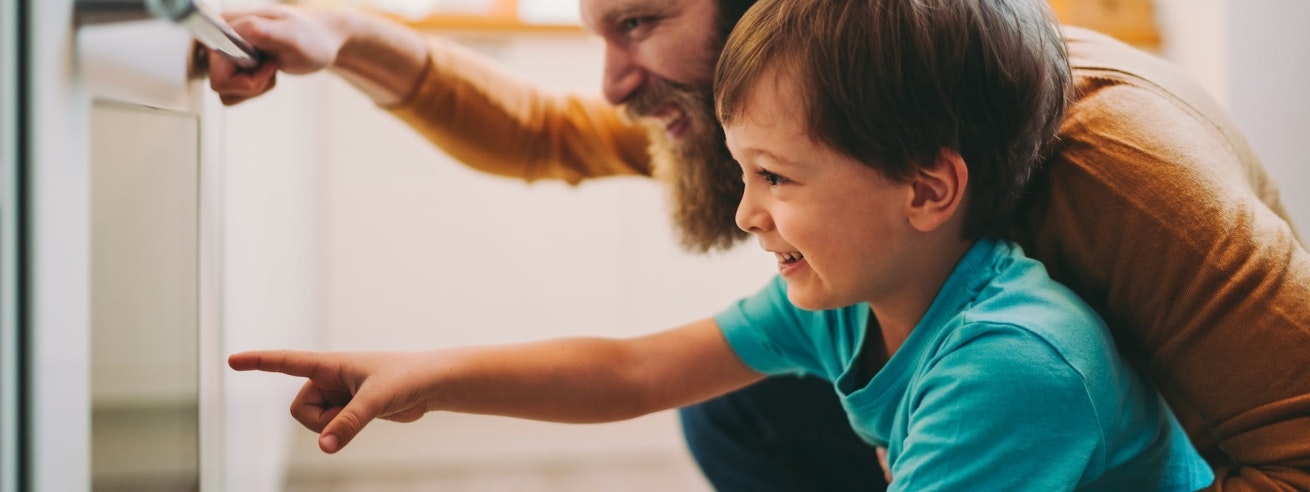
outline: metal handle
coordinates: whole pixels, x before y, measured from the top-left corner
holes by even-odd
[[[243,69],[251,69],[259,64],[259,54],[249,43],[235,32],[221,17],[200,0],[145,0],[146,7],[156,17],[166,19],[187,28],[199,42],[227,56]]]
[[[185,27],[197,41],[231,59],[242,69],[256,68],[260,61],[259,53],[230,27],[222,18],[200,0],[76,0],[78,24],[93,24],[153,18],[163,19]]]

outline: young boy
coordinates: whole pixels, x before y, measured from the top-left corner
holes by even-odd
[[[764,0],[751,9],[728,40],[716,73],[716,99],[730,149],[742,168],[745,188],[736,221],[779,259],[780,278],[711,320],[634,339],[569,339],[500,347],[477,347],[397,354],[243,353],[230,357],[233,369],[273,371],[310,378],[293,403],[293,416],[320,435],[321,449],[335,453],[375,417],[409,422],[429,411],[460,411],[569,422],[618,420],[703,400],[778,373],[809,373],[832,381],[856,431],[868,442],[885,447],[894,490],[1197,490],[1214,478],[1153,388],[1118,356],[1105,325],[1076,295],[1048,278],[1043,267],[997,235],[1062,116],[1069,78],[1061,37],[1041,0]]]

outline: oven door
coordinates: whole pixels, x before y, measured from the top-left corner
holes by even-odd
[[[193,45],[187,31],[166,22],[148,19],[141,7],[124,13],[125,1],[5,0],[28,23],[17,31],[26,52],[17,57],[19,149],[15,162],[19,216],[14,234],[22,257],[15,284],[19,301],[13,329],[16,360],[14,386],[21,404],[14,408],[12,473],[3,474],[15,490],[221,490],[220,350],[217,317],[216,221],[209,214],[218,199],[213,153],[218,102],[191,73]]]

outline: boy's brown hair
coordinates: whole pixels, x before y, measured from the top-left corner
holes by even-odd
[[[902,181],[912,177],[919,165],[933,163],[944,148],[958,151],[970,171],[970,201],[965,211],[965,234],[969,237],[1001,234],[1009,222],[1016,202],[1031,175],[1040,165],[1042,152],[1054,136],[1068,100],[1071,78],[1062,34],[1044,0],[760,0],[743,16],[727,40],[715,74],[716,112],[725,126],[742,114],[744,100],[762,75],[770,71],[796,80],[807,114],[802,117],[811,138],[879,170],[890,179]]]

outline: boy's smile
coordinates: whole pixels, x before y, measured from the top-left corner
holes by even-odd
[[[765,250],[774,253],[777,258],[778,262],[779,273],[785,277],[797,273],[801,269],[807,267],[803,255],[799,252],[793,251],[783,252],[770,250],[766,247]]]
[[[803,261],[803,255],[798,252],[789,252],[785,253],[779,252],[774,252],[778,259],[780,264],[785,265],[791,265]]]

